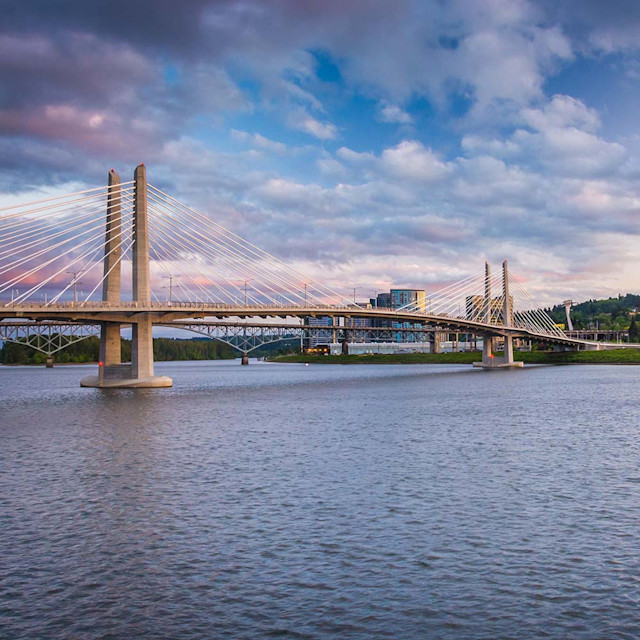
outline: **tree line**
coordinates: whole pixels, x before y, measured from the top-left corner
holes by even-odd
[[[230,359],[237,357],[237,352],[229,346],[216,340],[196,339],[153,338],[154,360],[161,361],[203,360]],[[53,355],[56,363],[84,363],[97,362],[99,358],[99,339],[93,336],[71,345]],[[5,342],[0,351],[0,364],[41,364],[46,361],[47,355],[32,348],[16,343]],[[122,362],[127,362],[131,361],[131,340],[121,339]]]
[[[638,328],[635,316],[636,310],[640,308],[640,295],[626,293],[628,294],[606,299],[590,300],[576,304],[570,310],[572,322],[575,329],[593,329],[629,331],[630,341],[636,341],[638,337]],[[566,317],[564,305],[556,305],[547,311],[555,322],[561,324],[566,324]]]

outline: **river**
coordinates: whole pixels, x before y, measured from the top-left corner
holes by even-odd
[[[637,638],[640,634],[640,368],[631,366],[530,367],[523,370],[487,372],[456,365],[295,365],[219,362],[157,363],[156,372],[173,377],[174,388],[162,390],[100,390],[79,388],[79,379],[95,369],[71,365],[52,369],[0,366],[0,637],[9,639],[256,639],[267,638],[360,639]]]

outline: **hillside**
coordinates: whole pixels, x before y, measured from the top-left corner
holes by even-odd
[[[628,294],[606,299],[584,301],[574,305],[571,309],[571,318],[575,329],[583,329],[596,328],[608,330],[628,330],[634,321],[636,309],[640,308],[640,295]],[[563,305],[557,305],[547,310],[556,323],[566,324],[565,310]]]

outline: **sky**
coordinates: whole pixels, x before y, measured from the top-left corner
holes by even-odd
[[[0,32],[0,205],[104,184],[111,166],[128,180],[136,164],[144,161],[150,182],[259,246],[346,295],[356,287],[360,299],[392,287],[437,288],[481,270],[486,258],[497,268],[504,257],[530,293],[545,305],[640,291],[640,137],[637,126],[640,101],[640,3],[620,0],[348,0],[202,0],[170,1],[2,0]]]

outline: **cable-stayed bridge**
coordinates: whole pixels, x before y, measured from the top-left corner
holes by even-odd
[[[488,368],[522,365],[513,361],[513,339],[524,339],[572,348],[601,348],[599,343],[568,337],[528,294],[522,284],[508,270],[506,259],[500,270],[492,273],[487,263],[482,271],[398,309],[358,304],[335,291],[147,183],[145,166],[137,166],[133,181],[123,182],[113,169],[105,186],[0,209],[0,339],[22,342],[51,353],[94,332],[100,331],[100,374],[83,381],[86,386],[170,386],[170,379],[153,375],[152,325],[172,326],[225,340],[246,354],[258,343],[258,328],[267,342],[297,336],[309,329],[308,318],[333,318],[333,330],[345,344],[359,331],[390,331],[416,335],[452,331],[482,336],[484,357],[479,365]],[[120,331],[126,324],[132,327],[132,363],[120,362]],[[497,337],[504,345],[504,356],[493,356],[493,343]]]

